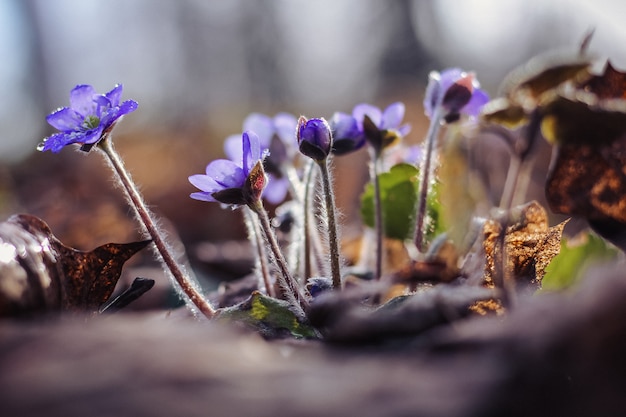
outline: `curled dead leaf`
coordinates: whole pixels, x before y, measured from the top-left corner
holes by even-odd
[[[5,222],[0,223],[0,316],[16,316],[59,311],[76,311],[97,312],[109,299],[120,276],[123,265],[130,257],[148,245],[150,241],[133,242],[126,244],[109,243],[88,252],[80,251],[66,246],[55,237],[46,223],[35,216],[22,214],[13,216]]]
[[[539,288],[547,266],[560,251],[562,232],[566,221],[549,228],[547,214],[544,208],[537,202],[533,201],[515,209],[514,221],[507,229],[505,240],[505,249],[507,256],[507,274],[513,278],[518,286],[535,288]],[[488,220],[483,227],[484,236],[483,247],[486,255],[485,282],[488,287],[494,287],[495,264],[501,256],[497,249],[497,242],[501,229],[500,221]]]
[[[619,98],[626,99],[626,73],[619,71],[613,67],[610,61],[608,61],[602,74],[594,76],[585,82],[581,87],[583,90],[594,93],[598,98]]]
[[[626,74],[615,69],[611,64],[607,63],[604,73],[590,79],[572,98],[559,97],[546,106],[542,130],[545,136],[557,144],[554,151],[553,159],[545,186],[547,199],[551,209],[556,212],[586,218],[591,224],[615,224],[623,226],[626,222],[626,99]],[[597,231],[604,236],[603,227]]]

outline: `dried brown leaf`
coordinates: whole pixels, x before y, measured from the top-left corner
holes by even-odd
[[[598,98],[619,98],[626,99],[626,73],[619,71],[613,67],[610,61],[608,61],[602,75],[593,76],[585,83],[581,87],[586,91],[594,93]]]
[[[518,208],[516,221],[508,227],[505,239],[505,249],[507,256],[507,272],[519,285],[530,286],[538,288],[545,273],[545,269],[550,262],[559,252],[562,233],[566,221],[549,228],[547,213],[538,202],[534,201]],[[486,254],[485,281],[488,287],[494,287],[493,279],[495,268],[495,262],[501,257],[496,248],[501,228],[500,222],[490,220],[485,223],[483,230],[484,236],[483,247]]]
[[[22,214],[13,216],[8,220],[0,224],[0,316],[10,316],[59,311],[80,311],[97,312],[110,297],[120,276],[123,264],[133,255],[151,242],[146,241],[123,244],[108,243],[89,252],[80,251],[66,246],[55,237],[46,223],[35,216]]]

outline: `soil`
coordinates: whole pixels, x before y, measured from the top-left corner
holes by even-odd
[[[4,320],[0,322],[0,415],[9,416],[261,416],[600,416],[626,415],[626,302],[626,281],[621,267],[594,270],[574,293],[536,295],[521,301],[503,317],[474,317],[443,325],[416,335],[367,344],[332,344],[315,340],[282,339],[270,341],[226,323],[212,323],[191,317],[183,312],[117,313],[109,316],[51,318],[43,320]]]

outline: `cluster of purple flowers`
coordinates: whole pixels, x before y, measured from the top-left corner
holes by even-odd
[[[218,202],[233,208],[246,206],[257,215],[258,221],[253,229],[262,231],[263,241],[269,244],[280,275],[277,279],[282,294],[299,317],[305,318],[308,304],[282,253],[261,200],[262,197],[274,204],[282,202],[290,189],[305,203],[301,206],[307,212],[307,202],[311,200],[309,191],[302,192],[294,161],[298,155],[306,156],[318,165],[325,203],[332,288],[340,289],[342,284],[335,205],[329,166],[326,162],[330,155],[345,155],[369,145],[374,159],[373,182],[377,185],[378,175],[377,166],[383,154],[411,131],[410,125],[403,124],[405,105],[397,101],[383,110],[368,104],[358,104],[350,114],[335,112],[328,123],[324,118],[299,118],[287,113],[280,113],[273,117],[255,113],[248,116],[243,123],[243,133],[227,137],[223,148],[228,159],[214,160],[207,165],[204,174],[190,175],[189,182],[200,190],[190,195],[193,199],[210,202]],[[156,246],[161,258],[188,299],[210,319],[217,313],[176,262],[136,188],[108,139],[111,131],[121,117],[137,109],[138,103],[132,100],[121,102],[122,86],[118,85],[105,94],[97,94],[91,85],[78,85],[70,92],[70,105],[56,110],[46,118],[48,123],[60,131],[44,139],[37,149],[56,153],[68,145],[79,144],[82,151],[89,152],[95,145],[106,156],[145,228]],[[488,99],[473,75],[455,68],[431,73],[424,101],[425,114],[431,119],[425,154],[408,147],[393,156],[397,159],[423,159],[423,172],[428,174],[433,146],[439,125],[456,121],[463,115],[476,116]],[[429,185],[428,176],[424,173],[422,180],[416,230],[416,246],[421,251],[424,210]],[[377,258],[376,277],[380,278],[382,251],[382,221],[377,221]],[[310,251],[304,243],[304,279],[310,279]],[[273,287],[266,267],[262,267],[266,292],[272,296]],[[306,239],[309,223],[305,217],[303,233]],[[315,182],[309,174],[306,189]],[[259,262],[264,262],[265,256],[259,251]],[[315,296],[315,285],[309,295]]]
[[[372,105],[363,103],[355,106],[351,115],[346,113],[336,112],[332,117],[330,123],[334,138],[333,153],[337,155],[341,155],[352,152],[359,149],[364,146],[371,137],[367,132],[364,126],[364,121],[366,116],[372,121],[377,130],[382,131],[395,131],[399,135],[403,137],[407,135],[410,131],[410,125],[402,123],[405,113],[405,107],[403,103],[397,102],[388,106],[384,111]]]
[[[377,147],[375,136],[368,127],[372,124],[378,132],[390,132],[402,138],[410,132],[410,125],[402,123],[405,113],[404,103],[395,102],[383,110],[369,104],[360,104],[354,107],[352,114],[335,112],[327,123],[323,118],[299,119],[289,113],[280,113],[273,117],[255,113],[248,116],[243,123],[243,134],[233,135],[226,139],[224,147],[227,158],[212,162],[207,166],[205,174],[192,175],[188,180],[201,191],[191,194],[192,198],[205,201],[220,201],[229,205],[239,200],[232,191],[243,187],[246,179],[256,162],[261,161],[269,178],[263,194],[264,198],[273,203],[279,203],[285,199],[290,185],[282,167],[296,157],[298,147],[301,153],[314,159],[325,159],[329,154],[344,155],[361,149],[368,141]],[[137,109],[137,102],[129,100],[120,103],[123,85],[117,85],[110,91],[104,94],[97,94],[91,85],[78,85],[70,92],[70,106],[58,109],[47,117],[47,122],[60,131],[46,138],[38,149],[45,151],[59,152],[63,148],[71,144],[80,144],[82,150],[87,151],[105,137],[121,117]],[[431,72],[424,102],[425,114],[432,118],[439,112],[443,120],[450,122],[456,120],[462,114],[476,116],[488,99],[487,94],[481,89],[474,75],[453,67],[440,73]],[[407,160],[417,160],[419,153],[414,147],[406,150]]]

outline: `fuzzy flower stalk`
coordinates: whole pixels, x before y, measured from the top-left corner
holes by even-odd
[[[331,119],[330,124],[333,134],[333,154],[340,155],[359,149],[367,143],[369,147],[371,161],[370,174],[374,192],[374,226],[376,238],[376,249],[374,277],[377,281],[382,276],[383,236],[384,220],[382,214],[382,205],[380,191],[379,178],[384,151],[399,142],[401,138],[410,132],[410,126],[407,124],[401,125],[405,112],[405,107],[403,103],[397,102],[382,110],[372,105],[363,103],[355,106],[351,115],[336,112]]]
[[[260,227],[269,246],[274,260],[279,271],[278,282],[281,289],[283,298],[289,301],[299,316],[304,317],[308,307],[308,302],[301,292],[297,283],[291,274],[289,268],[280,248],[261,198],[268,181],[263,165],[264,159],[267,155],[267,150],[262,150],[259,138],[254,132],[249,131],[242,134],[241,141],[242,150],[240,159],[236,161],[225,159],[218,159],[208,164],[204,174],[197,174],[189,177],[189,182],[202,191],[192,193],[190,197],[197,200],[221,203],[232,208],[237,208],[243,206],[248,207],[258,218]]]
[[[338,226],[335,213],[335,201],[328,164],[328,157],[332,149],[333,139],[330,127],[326,120],[322,118],[307,119],[302,116],[298,119],[297,138],[300,152],[304,155],[312,159],[320,168],[321,180],[323,189],[326,212],[328,224],[328,239],[332,285],[334,289],[340,289],[342,286],[339,257],[340,259],[339,245]]]
[[[106,94],[97,94],[91,85],[78,85],[70,92],[70,106],[58,109],[47,117],[48,123],[60,131],[44,139],[37,149],[43,151],[60,152],[64,147],[79,143],[81,151],[88,152],[95,146],[97,150],[102,151],[113,172],[116,179],[122,187],[144,230],[151,239],[162,262],[184,294],[197,309],[208,318],[215,316],[215,310],[201,293],[196,283],[182,268],[177,262],[172,251],[152,215],[147,208],[141,195],[124,166],[123,161],[114,149],[111,138],[111,132],[122,116],[136,110],[138,105],[134,100],[128,100],[120,103],[122,92],[122,85],[117,85]]]
[[[403,103],[397,102],[390,105],[383,111],[373,106],[363,105],[357,106],[353,113],[358,114],[363,114],[361,123],[365,137],[370,146],[371,161],[371,174],[374,190],[375,228],[377,245],[376,250],[375,279],[379,280],[382,274],[383,236],[384,220],[382,214],[383,208],[380,193],[379,177],[383,158],[383,152],[390,147],[399,143],[402,138],[410,132],[410,124],[401,125],[405,112],[405,107]]]
[[[464,115],[475,118],[480,112],[482,108],[489,100],[487,93],[480,89],[480,85],[472,72],[465,72],[457,68],[443,70],[441,73],[434,71],[429,74],[429,80],[424,99],[425,114],[431,119],[425,142],[425,151],[420,168],[420,179],[414,239],[415,245],[419,253],[425,253],[426,249],[425,237],[426,233],[426,222],[427,200],[431,190],[436,163],[435,149],[440,127],[444,124],[453,123],[457,121]]]

